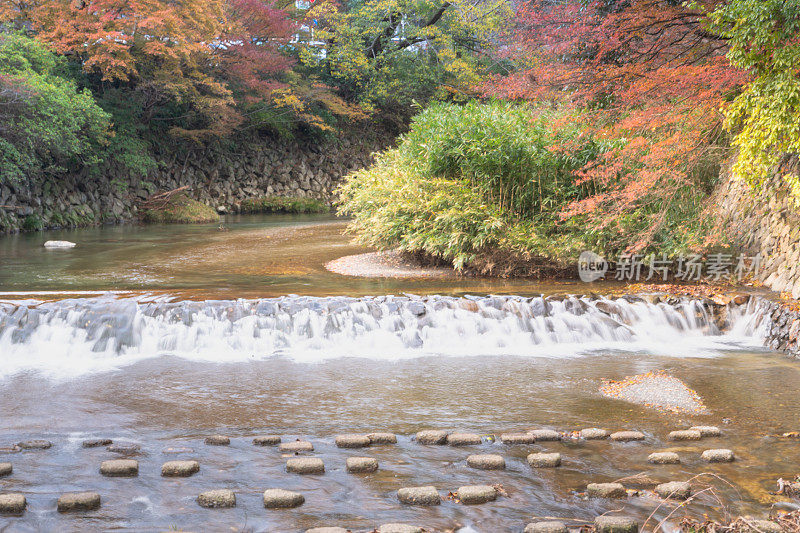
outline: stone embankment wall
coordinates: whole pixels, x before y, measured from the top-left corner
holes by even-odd
[[[6,183],[0,179],[0,233],[101,223],[121,223],[136,219],[138,202],[157,192],[188,186],[192,197],[222,211],[235,212],[241,200],[272,195],[308,197],[329,201],[337,182],[344,176],[371,163],[373,153],[387,147],[392,141],[391,135],[372,131],[344,134],[339,138],[322,141],[289,141],[282,139],[260,138],[234,149],[212,146],[177,149],[167,145],[161,147],[155,157],[160,165],[146,176],[133,176],[120,168],[108,167],[94,176],[85,171],[19,183]]]

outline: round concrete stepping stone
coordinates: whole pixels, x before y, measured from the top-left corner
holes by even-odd
[[[778,524],[774,522],[768,520],[748,519],[747,521],[751,527],[746,530],[749,533],[784,533],[784,529]]]
[[[597,516],[594,522],[596,533],[638,533],[639,529],[638,522],[632,518],[619,516]]]
[[[622,442],[637,441],[641,441],[645,439],[645,435],[638,431],[618,431],[620,432],[615,432],[610,435],[610,439],[614,441]]]
[[[561,453],[532,453],[527,456],[527,461],[531,467],[538,468],[551,468],[561,466]]]
[[[307,529],[305,533],[350,533],[350,530],[340,527],[314,527],[316,528]]]
[[[528,431],[528,434],[533,435],[536,441],[559,441],[562,439],[562,435],[558,432],[550,429],[536,429]]]
[[[108,451],[124,455],[137,455],[141,452],[141,447],[137,444],[125,443],[127,444],[113,444],[107,447]]]
[[[236,506],[236,497],[233,491],[228,489],[217,489],[203,492],[197,496],[197,502],[201,507],[208,508],[231,508]]]
[[[481,504],[496,500],[497,496],[497,491],[494,487],[486,485],[474,485],[470,486],[463,486],[458,488],[457,495],[462,504],[466,504],[470,505],[477,504]]]
[[[674,481],[660,484],[655,487],[655,492],[662,498],[668,499],[666,498],[681,500],[687,500],[691,495],[691,485],[687,482]]]
[[[378,470],[378,463],[377,459],[369,457],[349,457],[346,461],[346,470],[350,473],[371,473]]]
[[[253,444],[257,446],[272,446],[277,445],[281,443],[281,437],[276,435],[261,435],[263,436],[258,436],[253,439]]]
[[[95,492],[75,492],[63,494],[57,501],[57,508],[58,512],[88,511],[98,509],[101,504],[101,499],[99,494]]]
[[[52,442],[45,440],[29,440],[29,441],[18,442],[16,446],[24,450],[39,450],[48,449],[52,447]]]
[[[296,453],[299,452],[309,452],[314,450],[313,445],[307,441],[298,440],[279,444],[279,451],[292,452]]]
[[[622,484],[613,482],[611,483],[591,483],[587,485],[587,492],[590,497],[609,498],[624,498],[628,496],[625,488]]]
[[[506,464],[504,459],[501,455],[493,454],[475,454],[467,457],[466,461],[468,466],[478,469],[489,470],[494,470],[505,469]]]
[[[205,444],[209,445],[220,446],[226,446],[230,444],[230,439],[228,436],[220,435],[210,436],[205,438]]]
[[[398,523],[390,523],[381,525],[378,529],[378,533],[424,533],[423,528],[416,526]]]
[[[477,434],[471,433],[452,433],[447,435],[446,441],[448,445],[453,446],[480,445],[482,442],[481,436]]]
[[[13,467],[12,463],[8,462],[2,462],[4,463],[0,463],[0,477],[3,477],[11,475],[13,471]]]
[[[187,454],[194,453],[194,449],[189,447],[167,447],[162,450],[162,453],[171,455],[176,454]]]
[[[93,439],[85,440],[81,443],[83,448],[92,448],[111,445],[113,443],[112,439],[99,438],[97,439]]]
[[[325,472],[325,469],[323,460],[318,458],[299,457],[297,458],[291,458],[286,461],[286,471],[290,473],[304,474],[321,474]]]
[[[394,433],[384,432],[377,432],[375,433],[371,433],[367,435],[372,445],[397,444],[397,437]]]
[[[695,426],[690,428],[691,430],[695,430],[700,432],[703,437],[717,437],[721,436],[721,431],[719,427],[713,426]]]
[[[184,461],[170,461],[163,464],[161,475],[165,477],[188,477],[198,472],[200,468],[198,461],[194,460],[188,460]]]
[[[678,454],[674,452],[656,452],[648,455],[648,461],[653,464],[680,464],[681,462],[680,458]]]
[[[440,430],[425,430],[417,433],[415,437],[417,442],[420,444],[429,445],[442,445],[446,444],[448,432]]]
[[[673,431],[668,434],[668,439],[676,441],[685,441],[700,440],[703,436],[701,432],[697,430],[676,430],[678,431]]]
[[[27,504],[26,498],[23,494],[15,493],[7,493],[5,494],[0,494],[0,514],[20,514],[24,512]]]
[[[601,440],[609,438],[610,432],[607,430],[599,428],[585,428],[580,431],[580,438],[587,440]]]
[[[399,489],[397,493],[399,501],[405,504],[414,505],[421,505],[425,506],[434,505],[439,505],[441,501],[440,495],[434,486],[422,486],[420,487],[406,487]]]
[[[736,459],[733,451],[728,449],[710,449],[703,451],[701,458],[709,462],[732,462]]]
[[[100,471],[101,474],[108,477],[133,477],[138,476],[139,468],[138,461],[129,459],[119,459],[117,460],[109,460],[101,462]]]
[[[530,523],[524,528],[524,533],[568,533],[568,529],[564,523],[557,521],[549,521],[545,522]]]
[[[501,441],[505,444],[513,445],[514,444],[532,444],[536,442],[536,438],[535,435],[527,433],[509,433],[507,434],[501,434]]]
[[[370,439],[366,435],[354,434],[346,434],[342,435],[336,436],[335,441],[337,447],[342,448],[355,448],[368,447],[370,444]]]
[[[306,501],[302,494],[282,489],[272,488],[274,489],[267,489],[263,495],[263,501],[265,508],[294,508],[300,506]]]

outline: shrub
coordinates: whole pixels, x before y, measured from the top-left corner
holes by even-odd
[[[184,194],[177,194],[172,196],[161,205],[157,207],[152,207],[144,210],[142,214],[143,221],[150,223],[202,223],[215,222],[219,221],[219,216],[213,208],[191,198]]]
[[[240,206],[240,212],[245,213],[322,213],[330,211],[330,207],[322,201],[310,198],[298,197],[268,196],[262,198],[243,200]]]

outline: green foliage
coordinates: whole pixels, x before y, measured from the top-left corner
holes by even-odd
[[[242,213],[324,213],[329,211],[330,207],[322,201],[310,198],[298,197],[271,196],[261,198],[244,200],[241,204],[240,209]]]
[[[171,197],[164,205],[147,209],[142,213],[142,220],[148,223],[201,223],[216,222],[219,220],[219,216],[213,208],[191,198],[184,194],[178,194]]]

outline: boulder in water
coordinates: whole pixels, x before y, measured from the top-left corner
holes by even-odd
[[[69,241],[56,240],[53,240],[44,242],[44,247],[50,249],[62,249],[75,247],[77,244]]]

